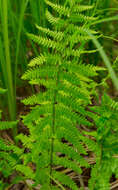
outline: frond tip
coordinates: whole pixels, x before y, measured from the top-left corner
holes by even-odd
[[[8,121],[0,121],[0,130],[6,130],[12,128],[13,128],[17,125],[18,121],[10,121],[12,122]]]

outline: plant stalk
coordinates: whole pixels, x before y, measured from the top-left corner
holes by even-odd
[[[4,44],[5,52],[5,63],[6,63],[4,67],[5,67],[6,71],[6,79],[7,77],[6,82],[7,80],[6,84],[7,90],[8,102],[8,106],[10,118],[12,120],[16,120],[16,101],[14,97],[13,83],[12,72],[11,66],[10,49],[8,33],[8,4],[7,0],[2,0],[2,17],[3,33]],[[14,127],[13,134],[16,135],[17,131],[16,127],[15,129]]]

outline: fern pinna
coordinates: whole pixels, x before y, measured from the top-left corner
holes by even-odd
[[[29,128],[30,134],[29,136],[22,135],[20,134],[17,138],[21,140],[24,146],[29,149],[28,153],[23,155],[24,165],[17,165],[16,169],[35,181],[35,185],[41,184],[41,190],[52,189],[64,189],[64,186],[74,190],[78,190],[79,184],[77,185],[69,176],[68,171],[61,172],[62,169],[66,168],[75,172],[79,175],[82,173],[81,167],[90,167],[83,155],[87,154],[86,150],[84,146],[87,142],[88,146],[92,143],[90,140],[86,139],[78,128],[82,125],[90,126],[93,124],[87,120],[87,116],[93,115],[91,112],[86,111],[86,106],[91,103],[91,95],[94,91],[96,84],[92,79],[92,77],[96,76],[100,68],[87,64],[81,62],[81,55],[85,53],[90,53],[94,51],[88,51],[84,49],[85,41],[89,41],[88,31],[92,33],[97,33],[89,29],[91,21],[95,20],[97,18],[86,16],[85,11],[93,8],[92,6],[80,5],[79,1],[73,0],[75,1],[66,1],[64,6],[55,4],[49,1],[46,1],[47,5],[53,9],[55,13],[53,15],[47,10],[46,15],[49,22],[52,26],[53,30],[37,26],[38,30],[44,33],[47,37],[36,36],[32,34],[28,34],[29,38],[38,44],[43,46],[49,49],[39,56],[35,58],[29,63],[30,69],[23,75],[22,79],[30,81],[30,84],[46,87],[43,93],[40,89],[40,92],[22,101],[24,104],[32,106],[32,110],[27,116],[23,116],[23,123]],[[36,170],[34,173],[27,165],[31,162],[35,164]]]

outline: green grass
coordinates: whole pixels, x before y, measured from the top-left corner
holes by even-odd
[[[3,37],[4,41],[3,39],[4,51],[5,49],[4,54],[5,57],[1,59],[4,60],[4,66],[2,63],[2,67],[4,74],[5,79],[4,80],[6,84],[8,99],[8,105],[10,117],[11,121],[12,120],[16,119],[16,102],[14,95],[13,82],[13,78],[11,62],[10,47],[9,37],[8,28],[8,7],[7,0],[1,2],[2,19],[2,31]],[[3,52],[0,53],[2,54],[1,57],[3,54]],[[1,45],[2,47],[2,43],[1,41]]]
[[[17,93],[16,95],[16,90],[19,84],[19,76],[20,76],[25,72],[27,65],[29,61],[27,55],[28,51],[32,51],[36,55],[40,54],[36,47],[34,43],[29,40],[28,40],[27,39],[26,33],[29,31],[33,31],[34,33],[38,33],[35,29],[35,24],[38,24],[44,26],[46,25],[45,12],[45,5],[44,1],[42,1],[36,0],[34,3],[34,0],[23,0],[19,1],[15,0],[13,2],[8,0],[0,0],[0,17],[1,21],[0,38],[0,67],[2,71],[2,76],[1,74],[0,79],[2,86],[2,87],[7,89],[7,103],[5,103],[6,102],[6,98],[4,98],[4,102],[3,101],[1,101],[1,105],[2,109],[4,106],[4,116],[11,120],[16,120],[17,114],[18,113],[16,101]],[[26,46],[27,41],[31,42],[30,43],[30,49]],[[17,134],[16,129],[14,129],[14,134]],[[8,116],[7,116],[6,112],[8,108]]]
[[[95,35],[93,35],[89,33],[89,34],[92,38],[92,40],[95,45],[98,49],[101,57],[103,59],[104,63],[106,66],[109,72],[111,78],[117,90],[118,90],[118,79],[112,67],[112,64],[111,64],[109,59],[105,52],[104,48],[103,48],[99,42],[94,36]]]
[[[14,89],[15,99],[16,97],[16,88],[17,82],[16,84],[17,80],[16,82],[17,78],[18,68],[18,59],[20,48],[21,38],[21,34],[23,27],[23,22],[26,8],[28,4],[29,0],[22,0],[21,8],[20,13],[19,19],[19,23],[17,35],[16,44],[16,49],[15,62],[15,66],[14,79],[15,83],[14,81]]]

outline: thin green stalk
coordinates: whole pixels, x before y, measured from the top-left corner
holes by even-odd
[[[0,36],[0,61],[1,65],[0,66],[1,66],[2,74],[2,79],[1,77],[2,81],[1,79],[3,85],[5,89],[7,89],[7,85],[6,87],[7,82],[7,78],[6,67],[5,68],[6,64],[5,66],[5,60],[3,48],[3,44]],[[3,111],[4,109],[4,103],[5,103],[2,99],[1,97],[0,100],[0,105],[2,109]],[[4,114],[5,119],[7,120],[8,119],[6,114]],[[6,93],[7,95],[7,90]]]
[[[12,73],[11,66],[10,51],[9,41],[8,32],[8,17],[7,12],[8,14],[7,0],[3,0],[2,2],[3,18],[2,17],[3,25],[3,34],[4,42],[5,54],[6,66],[5,70],[6,68],[7,77],[7,81],[8,97],[9,112],[11,120],[14,120],[16,117],[16,102],[14,98],[13,88],[13,84]]]
[[[16,99],[14,97],[13,81],[12,74],[11,64],[10,51],[9,39],[8,32],[8,1],[6,0],[1,0],[0,4],[1,6],[1,13],[2,29],[3,37],[4,51],[5,49],[4,54],[4,61],[5,59],[4,67],[2,62],[1,66],[5,68],[2,68],[5,79],[4,78],[6,88],[7,88],[8,107],[9,115],[11,120],[16,120]],[[13,136],[15,139],[15,137],[17,133],[17,127],[18,126],[14,127],[13,132]],[[4,73],[5,70],[5,75]]]
[[[6,87],[7,81],[7,75],[6,70],[5,59],[3,49],[3,45],[2,40],[0,35],[0,59],[2,72],[3,78],[3,84],[5,84],[5,88],[8,88]]]
[[[10,25],[12,30],[13,36],[14,39],[17,40],[17,28],[16,23],[14,18],[14,14],[17,15],[17,12],[16,11],[14,12],[11,1],[8,1],[9,17],[10,17]],[[15,5],[16,5],[16,4],[15,3]],[[18,22],[18,21],[17,20],[17,22]]]
[[[30,6],[33,17],[35,21],[35,23],[36,23],[42,26],[45,26],[46,21],[45,12],[45,1],[43,0],[37,0],[33,1],[35,0],[30,0]]]
[[[92,38],[92,40],[95,45],[98,49],[102,59],[103,59],[103,60],[105,64],[108,69],[110,75],[115,87],[116,87],[117,91],[118,89],[118,79],[113,69],[109,59],[105,52],[103,48],[99,42],[94,36],[95,35],[93,35],[89,33],[88,33]]]
[[[63,190],[65,190],[65,188],[56,180],[51,176],[49,176],[52,180],[53,181],[59,186],[57,187],[59,187]]]
[[[53,114],[52,129],[52,135],[54,136],[55,134],[55,124],[56,110],[55,104],[57,96],[57,90],[55,90],[54,93],[53,108]],[[53,138],[52,136],[51,142],[51,146],[50,161],[50,176],[52,176],[53,163],[53,159],[54,145],[54,137]],[[58,64],[58,69],[56,81],[56,85],[58,85],[59,81],[60,70],[60,66]],[[50,188],[52,185],[52,179],[50,182]]]
[[[16,47],[16,53],[15,66],[15,70],[14,74],[15,72],[14,77],[15,75],[14,80],[14,89],[15,99],[16,97],[16,87],[17,73],[18,58],[20,47],[20,41],[21,33],[23,25],[23,21],[26,8],[29,1],[30,0],[23,0],[21,8],[20,18],[19,21],[19,25],[17,38]]]
[[[30,0],[30,7],[33,19],[34,19],[37,24],[40,24],[39,13],[38,1],[37,0],[33,1],[35,0]]]
[[[118,20],[118,15],[114,16],[113,16],[106,18],[100,19],[92,23],[91,24],[91,25],[95,25],[100,23],[112,21]]]

